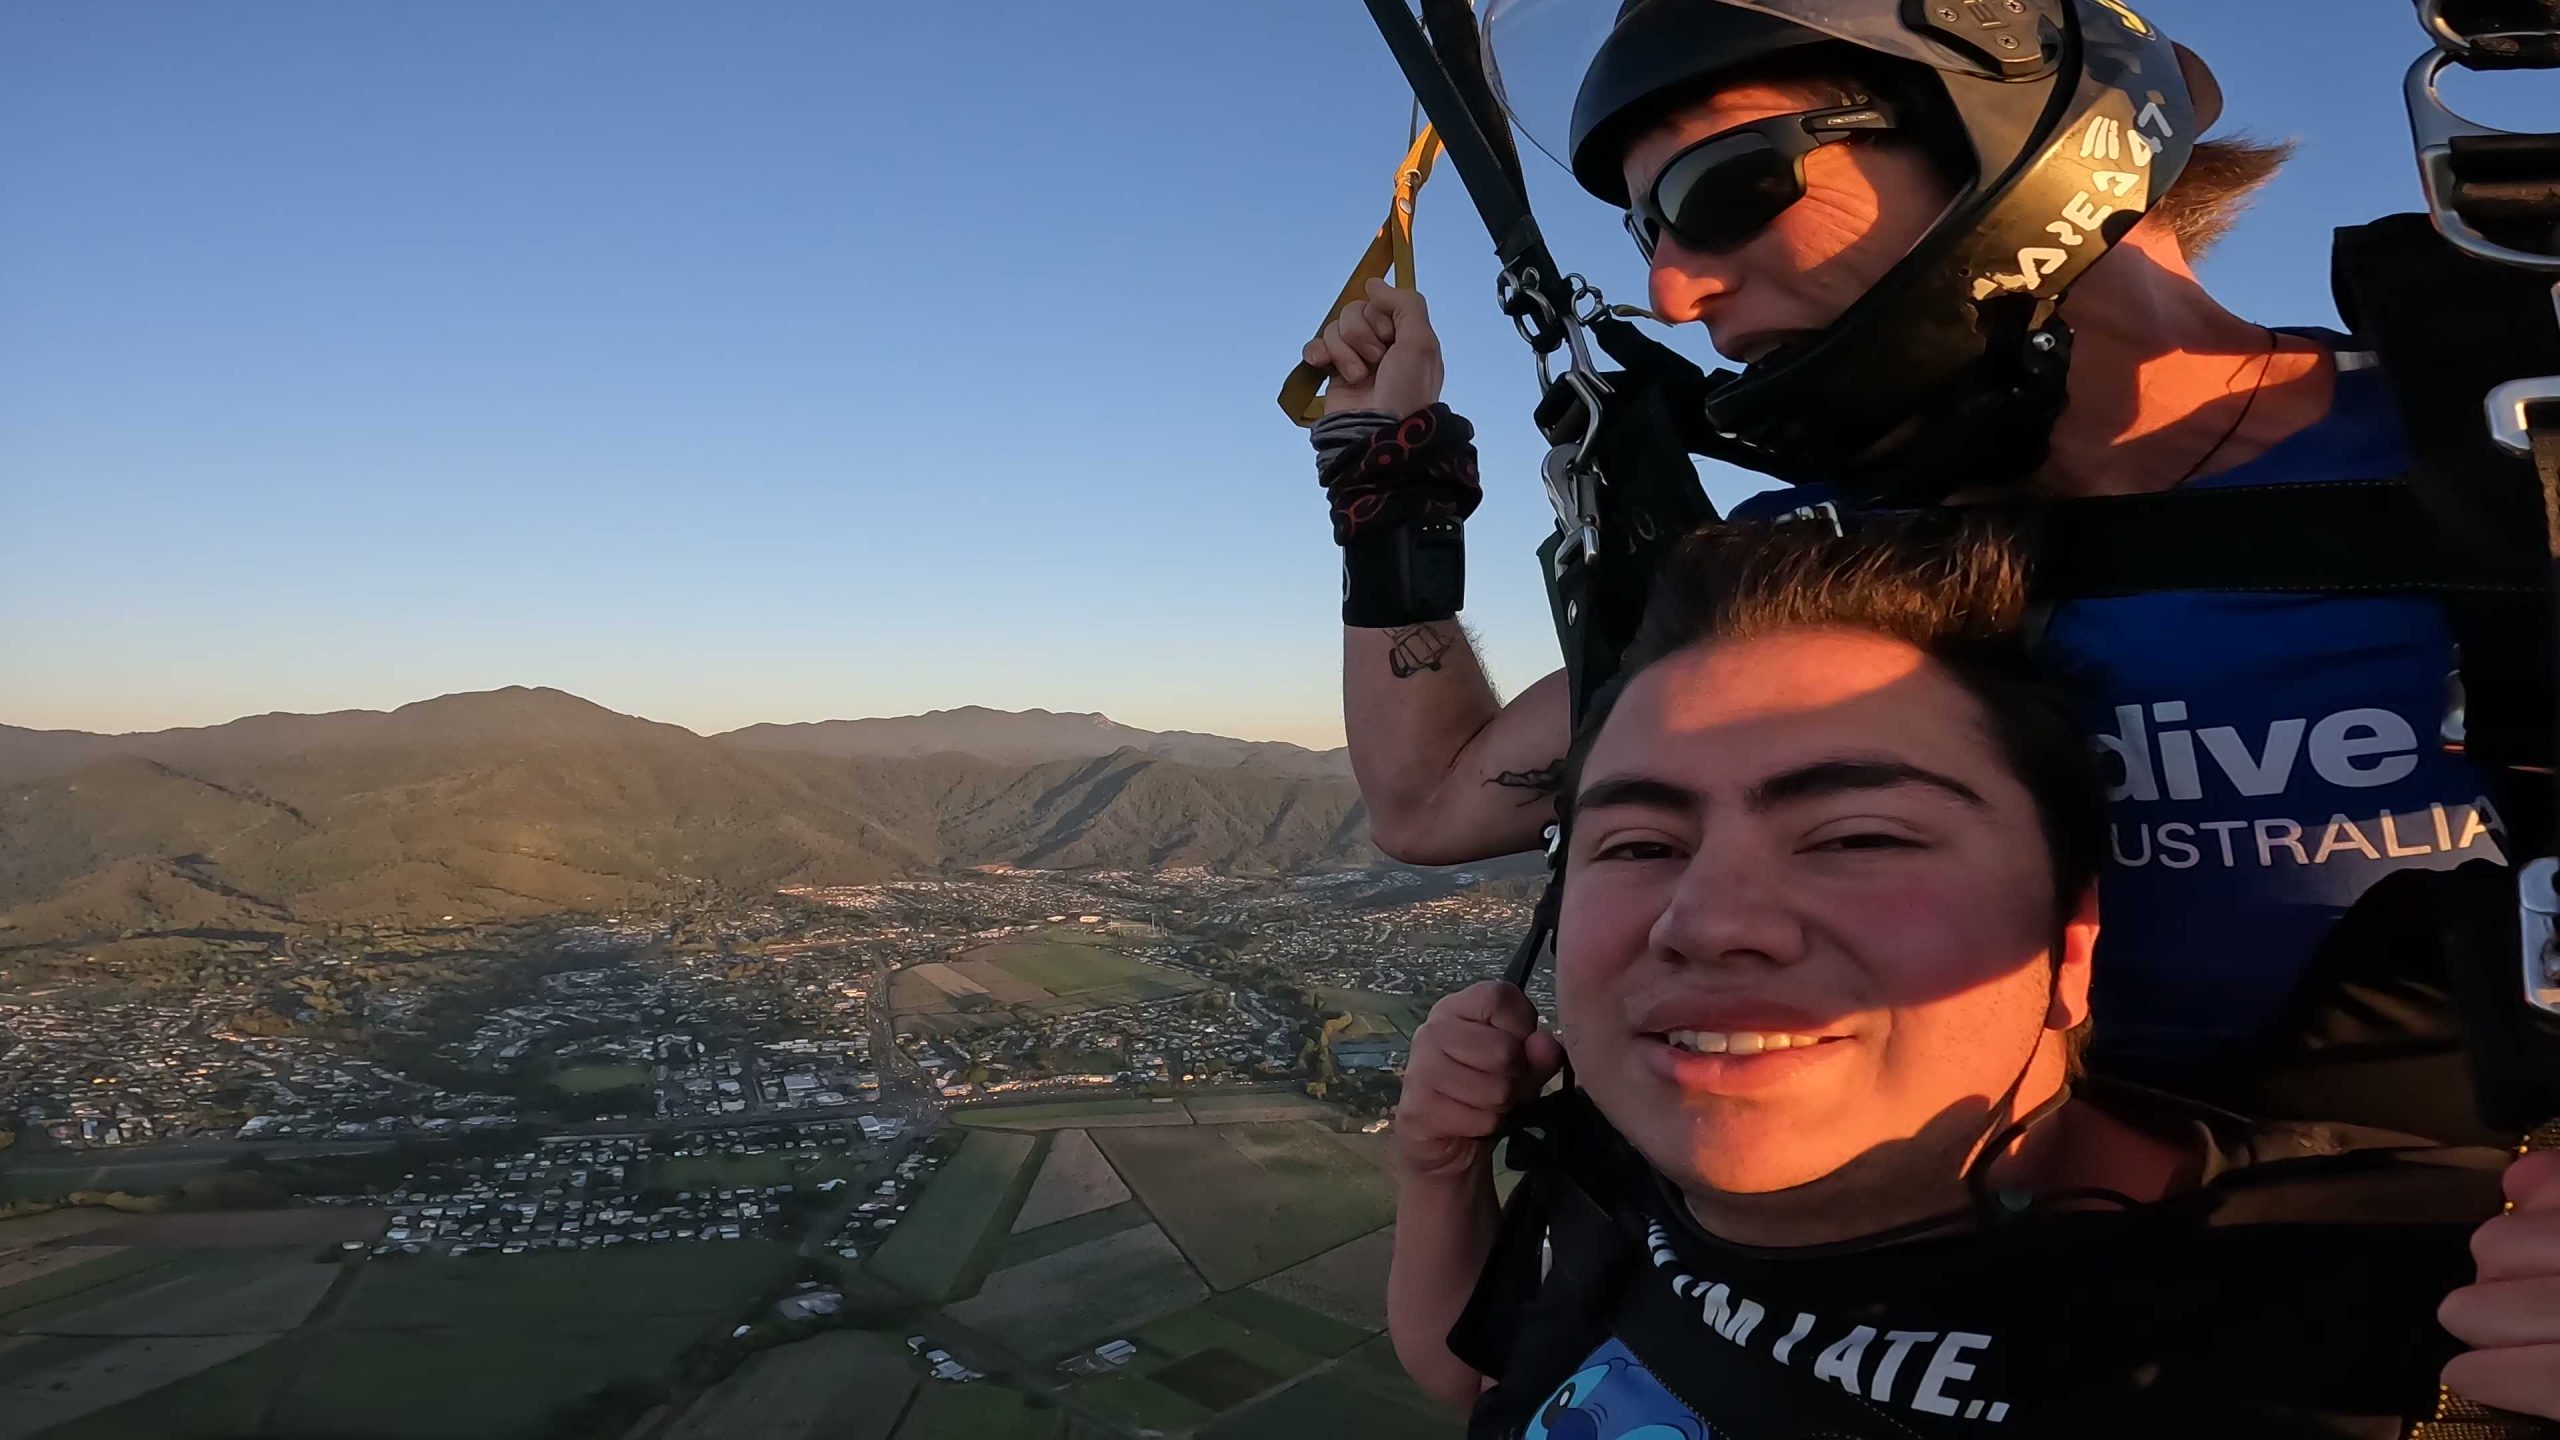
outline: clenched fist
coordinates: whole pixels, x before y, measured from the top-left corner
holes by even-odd
[[[1402,1170],[1409,1179],[1443,1179],[1462,1175],[1486,1154],[1507,1112],[1537,1095],[1565,1058],[1556,1037],[1540,1025],[1536,1012],[1520,989],[1504,981],[1488,980],[1440,999],[1414,1037],[1394,1127]]]
[[[2453,1336],[2476,1348],[2451,1360],[2442,1373],[2445,1385],[2483,1405],[2540,1417],[2560,1418],[2560,1153],[2538,1152],[2517,1160],[2506,1173],[2504,1188],[2514,1211],[2488,1221],[2475,1234],[2472,1249],[2478,1264],[2478,1281],[2453,1292],[2440,1309],[2439,1320]]]
[[[1422,296],[1373,278],[1367,282],[1366,298],[1345,306],[1318,338],[1307,343],[1302,356],[1307,364],[1332,376],[1323,393],[1327,415],[1354,409],[1376,409],[1401,419],[1439,401],[1446,373],[1441,350]]]

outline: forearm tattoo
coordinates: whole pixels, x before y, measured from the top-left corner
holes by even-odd
[[[1444,659],[1457,643],[1456,638],[1435,624],[1425,624],[1394,629],[1388,632],[1391,648],[1388,658],[1391,671],[1397,679],[1408,679],[1425,671],[1436,672],[1441,671]]]
[[[1563,779],[1564,760],[1560,759],[1545,766],[1527,770],[1502,772],[1486,783],[1490,785],[1527,792],[1518,803],[1524,808],[1550,799],[1560,791]]]

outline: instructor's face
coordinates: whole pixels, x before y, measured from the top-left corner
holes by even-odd
[[[1747,365],[1781,345],[1825,328],[1907,254],[1952,199],[1952,191],[1917,146],[1901,139],[1883,138],[1823,146],[1804,158],[1806,194],[1761,232],[1727,254],[1700,253],[1666,233],[1654,250],[1649,296],[1655,312],[1671,323],[1703,322],[1720,354]],[[1689,105],[1634,141],[1622,167],[1632,194],[1646,190],[1669,159],[1693,144],[1744,123],[1834,105],[1837,99],[1800,86],[1744,83],[1727,87]]]
[[[2020,1073],[2045,1029],[2076,1023],[2085,991],[2087,926],[2057,967],[2049,866],[2032,799],[2006,768],[1972,696],[1916,649],[1868,632],[1809,630],[1694,647],[1650,668],[1628,687],[1587,757],[1575,801],[1557,948],[1559,1016],[1577,1079],[1616,1127],[1688,1192],[1757,1195],[1823,1180],[1864,1157],[1870,1183],[1917,1175],[1948,1183],[1993,1103]]]

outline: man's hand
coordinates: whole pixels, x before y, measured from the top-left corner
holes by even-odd
[[[1543,1027],[1523,991],[1505,981],[1487,980],[1441,999],[1415,1034],[1394,1128],[1402,1170],[1408,1179],[1443,1179],[1464,1176],[1486,1152],[1506,1113],[1537,1095],[1565,1058],[1557,1038]]]
[[[1376,409],[1400,419],[1439,402],[1445,376],[1443,356],[1420,293],[1400,290],[1380,279],[1367,281],[1367,299],[1349,303],[1303,352],[1304,362],[1331,375],[1323,396],[1327,415],[1351,409]]]
[[[2443,1384],[2478,1404],[2539,1417],[2560,1419],[2560,1152],[2537,1152],[2516,1160],[2504,1177],[2504,1190],[2514,1209],[2481,1225],[2471,1245],[2479,1269],[2476,1283],[2454,1291],[2440,1307],[2439,1320],[2452,1335],[2475,1348],[2449,1362],[2442,1373]]]

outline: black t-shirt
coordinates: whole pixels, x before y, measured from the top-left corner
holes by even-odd
[[[2438,1371],[2459,1348],[2433,1318],[2445,1294],[2472,1279],[2469,1235],[2500,1208],[2498,1151],[2446,1149],[2376,1132],[2317,1126],[2258,1127],[2160,1100],[2113,1101],[2146,1112],[2148,1125],[2192,1132],[2209,1156],[2202,1186],[2155,1205],[2026,1213],[1990,1227],[1879,1246],[1773,1251],[1730,1245],[1699,1229],[1671,1187],[1646,1170],[1604,1206],[1630,1259],[1571,1316],[1529,1314],[1538,1345],[1479,1335],[1507,1354],[1476,1430],[1547,1440],[1929,1440],[1933,1437],[2397,1437],[2436,1412]]]

